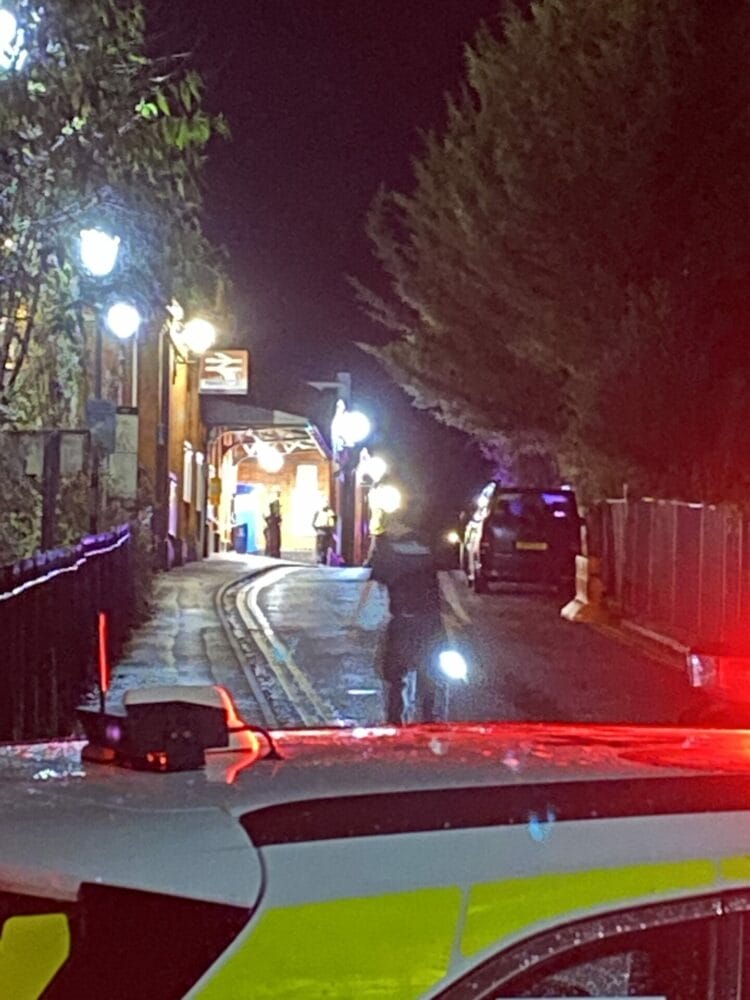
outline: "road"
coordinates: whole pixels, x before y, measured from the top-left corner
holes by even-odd
[[[563,621],[558,601],[544,594],[503,592],[480,596],[468,591],[458,572],[442,578],[469,621],[463,633],[470,652],[470,682],[452,690],[449,716],[454,720],[505,720],[654,723],[675,724],[683,710],[695,703],[675,657],[637,644],[619,631]],[[281,723],[369,725],[383,723],[382,689],[378,667],[386,618],[386,595],[374,587],[372,598],[354,621],[366,570],[288,567],[261,576],[241,592],[246,620],[268,664],[262,679]]]

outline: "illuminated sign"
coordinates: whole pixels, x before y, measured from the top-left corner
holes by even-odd
[[[206,395],[246,395],[249,388],[249,351],[240,349],[213,349],[202,356],[199,386],[199,393]]]

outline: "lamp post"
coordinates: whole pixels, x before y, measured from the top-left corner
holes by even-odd
[[[358,530],[356,534],[355,557],[357,562],[364,561],[364,557],[369,553],[371,541],[371,522],[373,511],[371,500],[371,495],[388,471],[388,466],[385,460],[379,455],[371,455],[366,448],[362,449],[357,469],[357,484],[359,488],[357,492]]]
[[[338,399],[331,427],[331,435],[338,490],[336,500],[339,528],[340,551],[345,563],[352,564],[354,556],[356,527],[356,480],[360,446],[371,434],[371,425],[369,419],[361,412],[348,409],[344,400]]]
[[[112,419],[113,414],[111,401],[103,399],[103,339],[105,330],[122,342],[133,340],[133,359],[137,353],[137,334],[143,322],[142,316],[137,306],[129,298],[109,295],[102,304],[99,295],[91,296],[93,301],[88,303],[94,310],[95,324],[94,399],[88,401],[89,423],[93,429],[91,479],[92,506],[89,528],[94,533],[98,532],[101,501],[101,443],[96,437],[97,423],[103,419]],[[88,228],[79,231],[79,252],[82,268],[92,283],[104,281],[112,275],[117,264],[121,241],[119,236],[111,234],[100,228]]]
[[[167,542],[169,531],[169,464],[170,454],[171,390],[176,374],[176,367],[178,363],[194,366],[215,341],[217,334],[214,324],[203,316],[197,316],[185,321],[184,311],[178,302],[174,301],[167,307],[168,317],[161,330],[158,354],[158,411],[156,469],[156,502],[155,533],[157,542],[159,568],[169,569]]]

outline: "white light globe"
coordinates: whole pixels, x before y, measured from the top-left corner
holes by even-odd
[[[257,455],[257,459],[259,464],[263,470],[271,474],[276,474],[282,470],[284,463],[284,456],[275,448],[268,445],[264,445],[258,448]]]
[[[8,10],[4,8],[0,8],[0,45],[3,49],[8,48],[12,45],[16,37],[18,29],[17,21],[14,15]]]
[[[189,351],[195,354],[203,354],[212,347],[216,339],[216,329],[210,321],[200,317],[195,317],[186,323],[183,331],[184,339]]]
[[[80,253],[83,266],[93,277],[106,277],[113,271],[118,257],[120,242],[120,238],[109,234],[99,229],[88,229],[80,231]]]
[[[369,435],[371,430],[371,425],[367,416],[359,411],[347,411],[342,412],[339,428],[339,431],[346,446],[353,446],[358,444],[365,440]]]
[[[377,486],[371,493],[371,505],[374,509],[378,509],[388,514],[394,513],[400,508],[402,499],[400,491],[394,486],[389,484]]]
[[[365,470],[365,474],[375,483],[380,482],[388,470],[387,464],[383,458],[379,456],[372,456],[367,463]]]
[[[139,311],[135,306],[127,302],[120,301],[112,304],[107,310],[105,318],[106,325],[110,332],[120,339],[125,340],[131,338],[137,333],[142,321]]]
[[[466,681],[468,670],[466,662],[463,656],[458,652],[454,650],[444,650],[439,655],[439,666],[444,675],[451,680],[460,681]]]
[[[20,69],[25,61],[28,54],[22,48],[24,40],[24,31],[19,28],[16,17],[8,10],[0,7],[0,70]]]

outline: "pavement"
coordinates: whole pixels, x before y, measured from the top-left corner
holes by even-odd
[[[378,666],[387,616],[385,595],[375,587],[366,606],[355,616],[366,571],[356,568],[336,569],[231,553],[175,569],[156,578],[153,618],[135,632],[115,673],[108,703],[116,708],[127,688],[156,684],[223,683],[232,691],[242,713],[252,723],[275,726],[372,725],[383,721],[383,689]],[[686,685],[680,656],[622,628],[569,623],[560,619],[558,602],[543,594],[506,591],[479,596],[471,593],[458,572],[440,576],[443,589],[468,623],[458,638],[470,662],[470,683],[451,689],[451,719],[648,723],[673,723],[693,704],[694,694]]]
[[[226,623],[218,605],[223,590],[280,563],[276,560],[260,556],[240,556],[230,553],[186,565],[158,575],[154,582],[153,613],[147,622],[135,630],[114,670],[107,704],[114,709],[121,708],[123,693],[130,688],[158,685],[224,683],[235,693],[239,705],[249,721],[263,724],[265,720],[259,703],[249,686]]]

